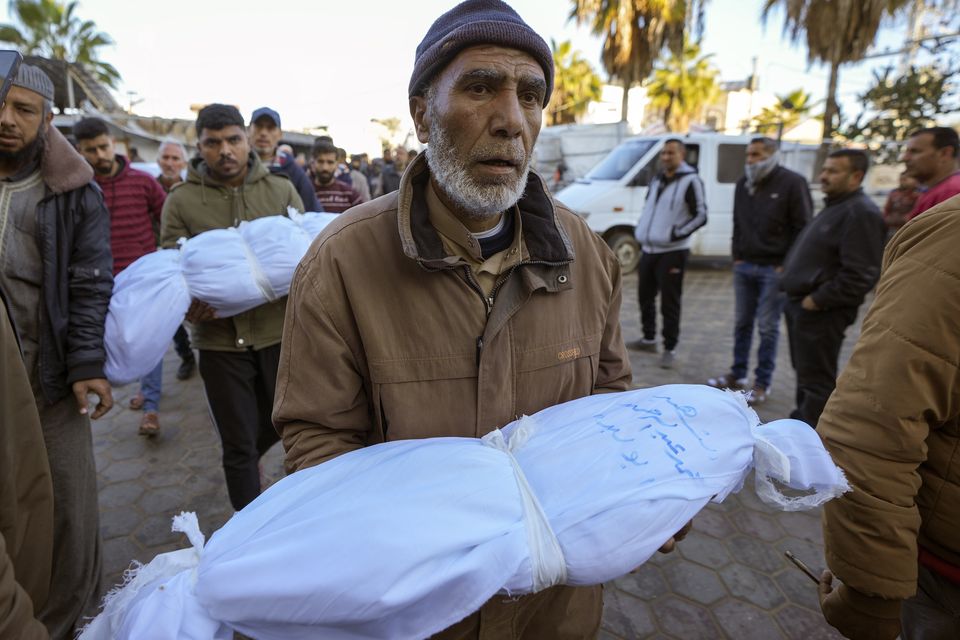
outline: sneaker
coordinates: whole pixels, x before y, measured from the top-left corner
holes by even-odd
[[[132,410],[138,410],[142,409],[145,401],[145,399],[142,393],[138,392],[135,396],[130,399],[129,404],[129,408]]]
[[[769,387],[758,385],[754,385],[754,386],[747,396],[747,403],[752,406],[763,404],[767,400],[769,393]]]
[[[625,344],[628,349],[648,352],[657,353],[657,344],[656,339],[651,339],[641,338]]]
[[[745,378],[739,379],[735,378],[730,372],[716,377],[708,379],[706,383],[709,386],[720,389],[726,389],[738,391],[746,390],[746,386],[749,381]]]
[[[664,350],[661,356],[659,367],[665,369],[669,369],[673,368],[675,361],[675,351],[671,350]]]
[[[138,434],[142,436],[153,437],[159,434],[160,430],[160,426],[157,412],[152,411],[148,411],[143,414],[139,429]]]
[[[191,377],[195,369],[196,362],[195,358],[192,354],[186,358],[182,359],[181,363],[178,369],[176,376],[178,380],[185,380]]]

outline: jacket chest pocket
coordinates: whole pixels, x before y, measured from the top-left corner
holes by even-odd
[[[516,355],[517,378],[515,395],[518,407],[518,415],[531,414],[547,407],[591,394],[597,378],[601,335],[597,333],[522,350]]]
[[[379,439],[392,440],[447,436],[475,437],[477,370],[474,354],[465,355],[422,357],[413,359],[369,361],[374,415],[370,417],[378,427]]]

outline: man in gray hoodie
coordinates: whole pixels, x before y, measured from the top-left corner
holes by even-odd
[[[661,368],[671,368],[674,363],[680,328],[682,281],[691,243],[691,234],[707,223],[707,210],[704,195],[704,187],[695,169],[685,162],[685,146],[681,140],[673,138],[665,142],[660,153],[661,172],[650,182],[642,215],[636,227],[635,236],[643,251],[639,267],[638,294],[643,337],[627,344],[628,348],[656,353],[656,298],[659,292],[661,298],[660,305],[663,322],[663,351],[660,362]]]

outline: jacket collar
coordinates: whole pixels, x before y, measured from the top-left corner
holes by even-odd
[[[459,258],[446,253],[438,233],[430,222],[426,196],[430,174],[425,153],[420,153],[408,167],[402,177],[398,195],[398,229],[404,253],[427,268],[434,269],[450,268],[459,263]],[[557,264],[570,263],[575,257],[571,241],[557,219],[554,203],[539,175],[531,170],[524,193],[517,205],[521,216],[523,237],[530,261]]]
[[[81,187],[91,182],[94,176],[93,169],[59,131],[55,126],[49,125],[46,144],[40,162],[41,177],[47,188],[54,193],[64,193]]]

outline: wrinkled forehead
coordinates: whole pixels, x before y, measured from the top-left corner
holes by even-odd
[[[546,80],[543,70],[537,61],[527,52],[517,49],[495,45],[475,45],[461,50],[438,75],[436,80],[456,83],[471,78],[485,79],[501,81],[514,81],[523,86],[539,86],[546,92]]]
[[[29,89],[17,86],[10,86],[5,102],[14,105],[27,105],[39,108],[43,105],[45,98],[41,95]]]

